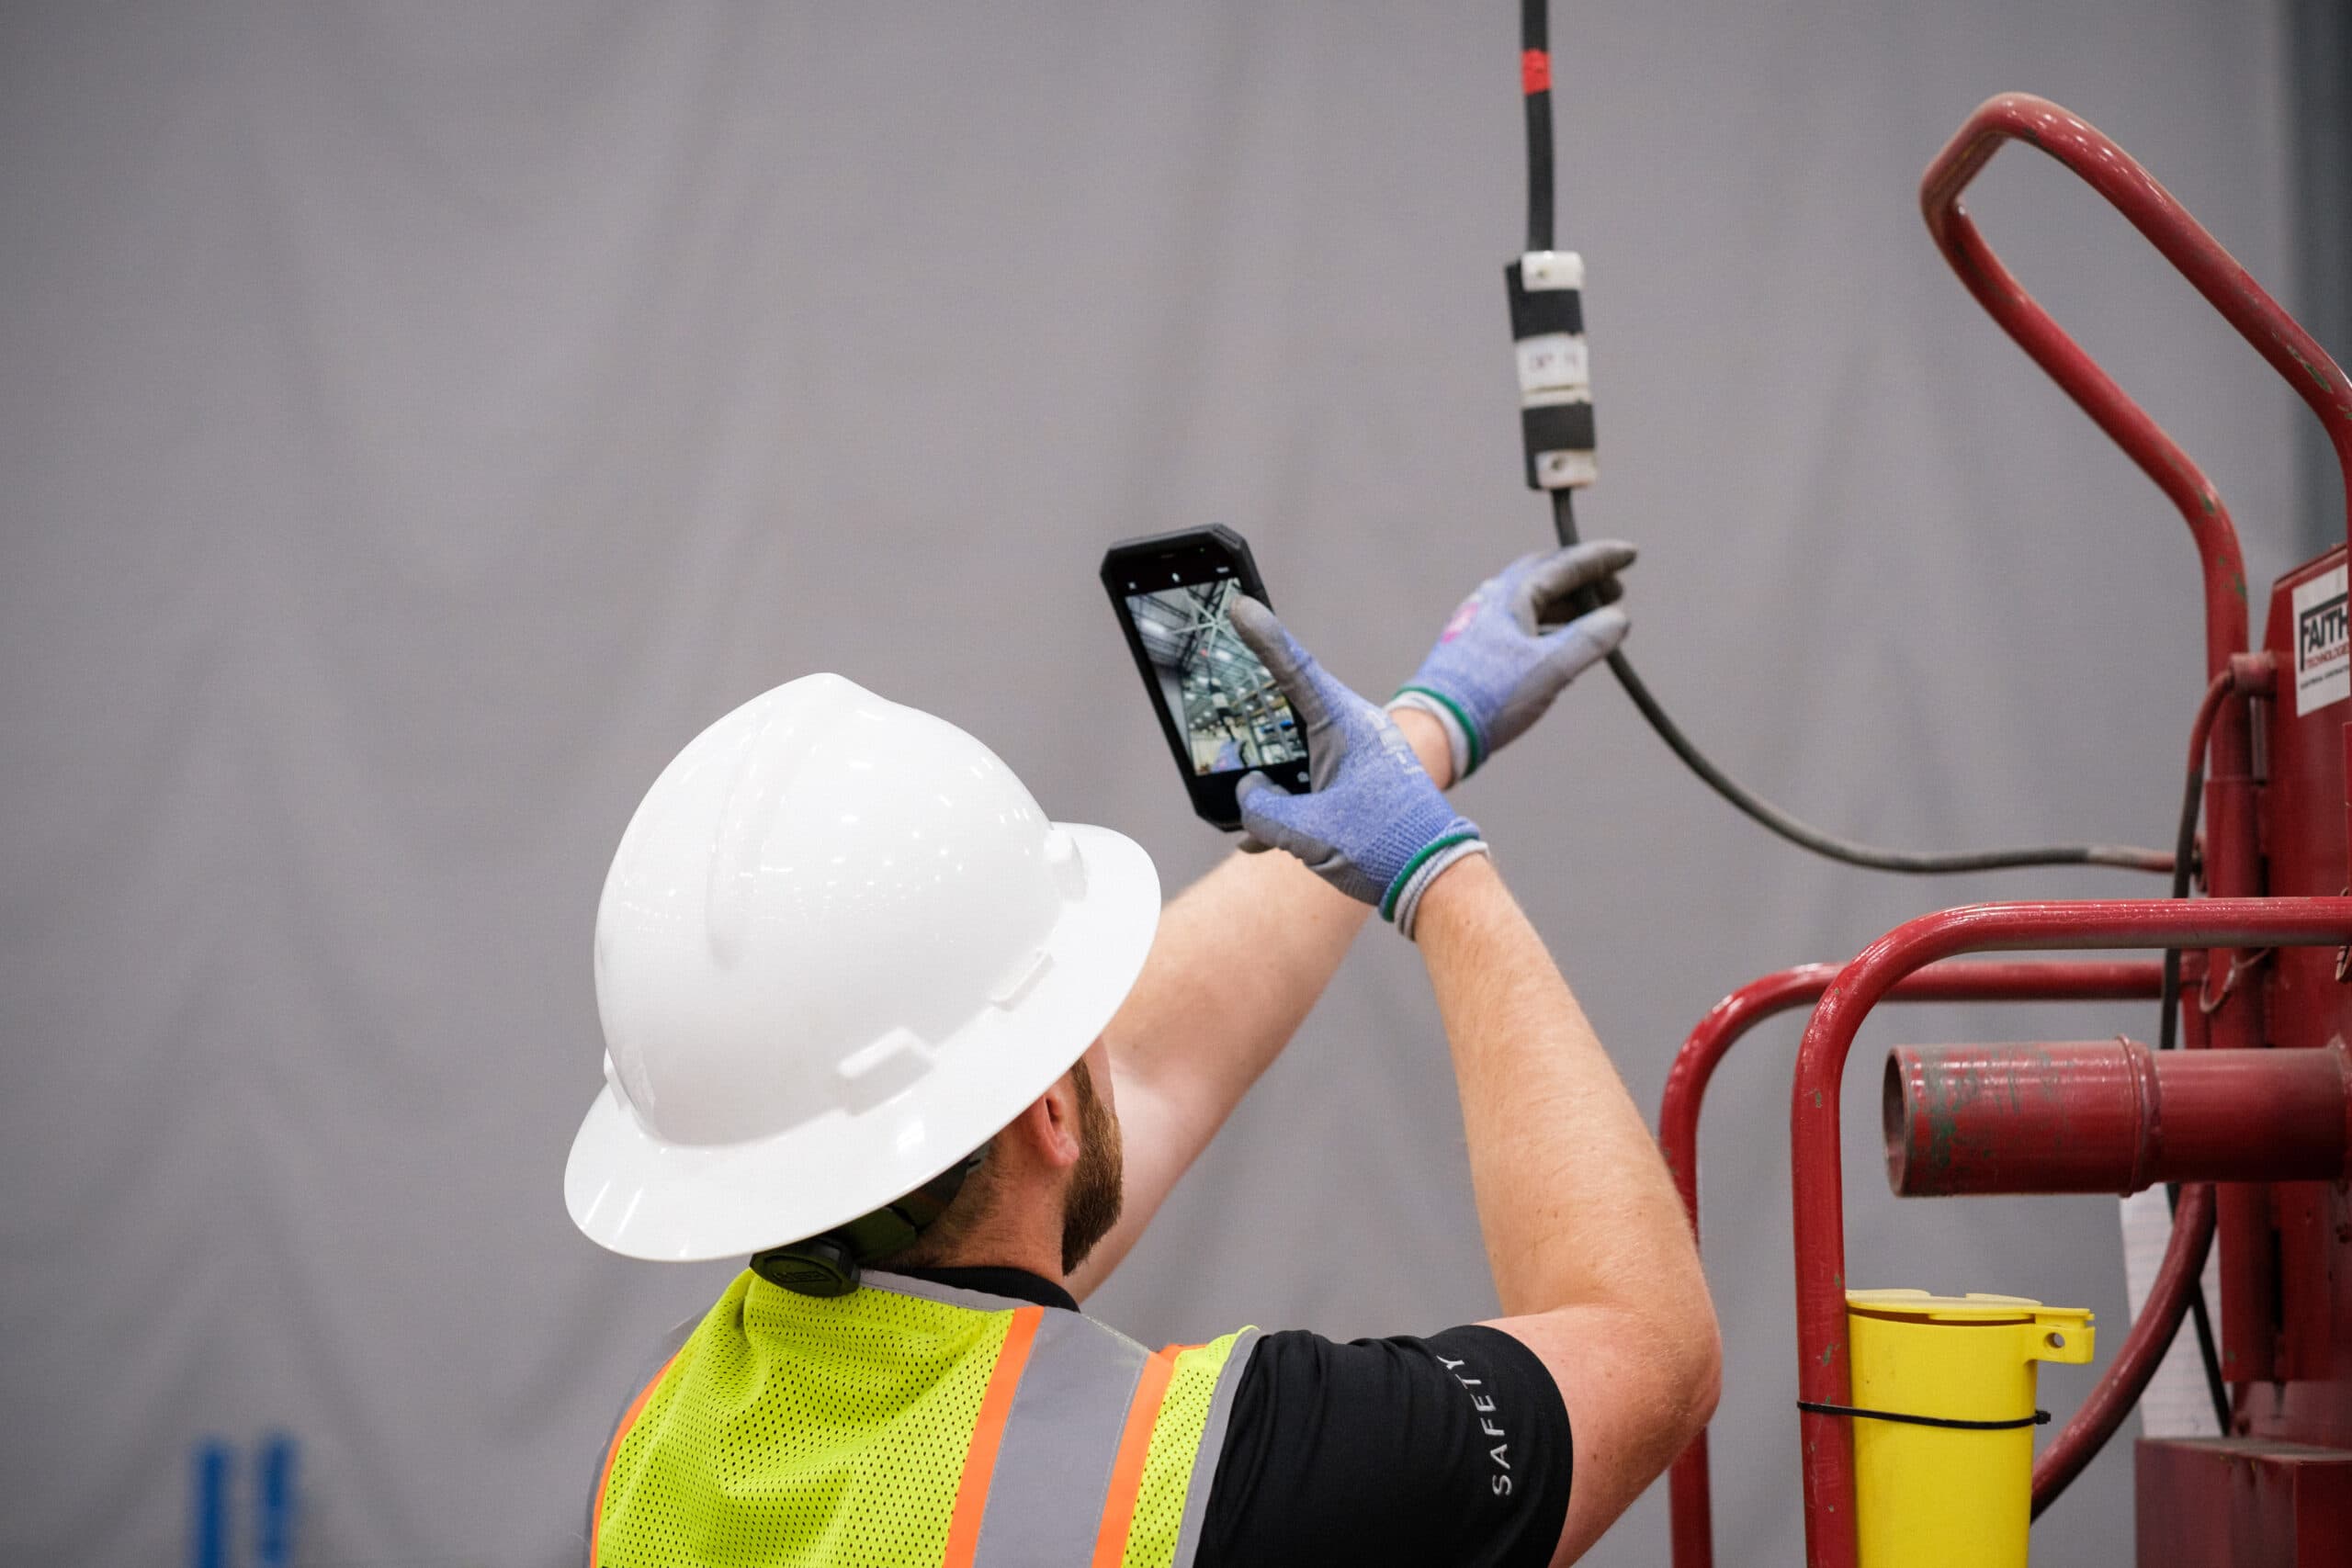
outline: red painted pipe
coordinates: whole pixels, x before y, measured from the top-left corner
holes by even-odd
[[[1845,1269],[1838,1096],[1845,1065],[1861,1021],[1904,977],[1936,961],[1972,952],[2081,949],[2332,946],[2352,942],[2352,897],[1995,904],[1945,910],[1916,919],[1884,935],[1843,969],[1817,1004],[1801,1044],[1792,1090],[1792,1131],[1800,1399],[1815,1405],[1852,1404],[1845,1327]],[[1845,1417],[1801,1411],[1801,1449],[1809,1561],[1815,1568],[1858,1568],[1853,1521],[1854,1473],[1850,1428]]]
[[[2335,1180],[2346,1176],[2347,1136],[2352,1136],[2352,1082],[2343,1049],[2159,1052],[2121,1037],[2095,1042],[1894,1049],[1888,1055],[1883,1092],[1883,1119],[1890,1187],[1904,1197],[2041,1193],[2133,1193],[2164,1182]]]
[[[1837,965],[1816,964],[1794,967],[1751,982],[1718,1002],[1693,1030],[1671,1065],[1661,1101],[1658,1139],[1696,1237],[1699,1230],[1698,1129],[1704,1096],[1714,1068],[1736,1043],[1764,1020],[1817,1000],[1839,972]],[[2162,965],[2152,960],[2099,961],[2041,961],[1935,964],[1902,979],[1891,996],[1898,1001],[2137,1000],[2156,998],[2161,991]],[[1707,1438],[1703,1430],[1678,1459],[1669,1474],[1671,1558],[1674,1568],[1713,1568]],[[2135,1384],[2122,1402],[2127,1412],[2141,1390]]]

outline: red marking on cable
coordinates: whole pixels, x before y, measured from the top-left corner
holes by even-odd
[[[1548,91],[1551,85],[1550,63],[1547,51],[1530,50],[1521,53],[1522,92],[1529,95]]]

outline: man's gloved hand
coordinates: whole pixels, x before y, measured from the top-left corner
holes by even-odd
[[[1430,655],[1388,705],[1419,708],[1435,717],[1449,736],[1456,783],[1533,724],[1574,677],[1611,652],[1627,634],[1628,618],[1607,603],[1618,597],[1613,577],[1636,558],[1633,546],[1614,541],[1595,541],[1521,557],[1481,586],[1458,607]],[[1568,599],[1583,589],[1593,589],[1604,605],[1547,631],[1565,613]]]
[[[1330,676],[1294,640],[1265,604],[1238,594],[1230,603],[1235,631],[1268,667],[1305,729],[1310,752],[1310,792],[1296,795],[1255,772],[1242,780],[1236,794],[1247,832],[1239,847],[1252,852],[1272,848],[1287,851],[1343,893],[1375,907],[1410,938],[1420,897],[1439,874],[1463,857],[1487,852],[1476,826],[1454,811],[1388,715]]]

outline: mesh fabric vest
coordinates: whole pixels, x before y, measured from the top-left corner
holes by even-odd
[[[1199,1536],[1230,1403],[1255,1331],[1152,1353],[1080,1314],[881,1274],[846,1296],[821,1300],[778,1289],[747,1271],[739,1276],[625,1415],[609,1449],[594,1507],[593,1568],[1188,1568]]]

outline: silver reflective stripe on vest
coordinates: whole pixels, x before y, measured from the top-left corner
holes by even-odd
[[[1250,1327],[1238,1334],[1220,1373],[1195,1456],[1180,1534],[1170,1568],[1190,1568],[1199,1546],[1219,1458],[1227,1435],[1236,1392],[1253,1352],[1260,1331]]]
[[[861,1281],[863,1286],[898,1294],[913,1296],[943,1304],[986,1312],[1012,1310],[1036,1303],[1023,1299],[961,1288],[883,1271],[866,1270]]]
[[[973,1568],[1024,1568],[1058,1564],[1085,1568],[1091,1561],[1122,1432],[1148,1354],[1142,1347],[1075,1312],[1048,1310],[1042,1319],[1003,1431],[978,1536]]]

